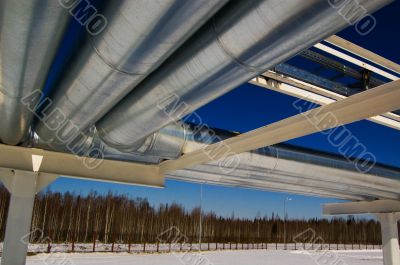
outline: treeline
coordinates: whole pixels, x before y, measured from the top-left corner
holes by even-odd
[[[109,193],[105,195],[92,192],[86,196],[82,196],[67,192],[63,193],[47,191],[37,195],[35,203],[32,221],[32,228],[41,231],[54,242],[92,242],[94,238],[106,243],[114,242],[129,243],[152,243],[158,241],[158,236],[172,227],[177,227],[189,242],[198,242],[199,236],[200,208],[189,210],[178,204],[151,206],[147,200]],[[221,217],[212,212],[202,213],[202,242],[239,243],[277,243],[284,242],[284,223],[282,218],[274,214],[268,217],[249,219],[233,217]],[[295,220],[291,219],[286,221],[286,242],[292,242],[295,236],[310,228],[327,243],[352,244],[381,244],[379,223],[373,220],[357,220],[351,217],[347,219],[337,218],[329,220],[325,219]],[[2,238],[4,238],[5,223],[9,200],[9,195],[5,187],[0,187],[0,226]],[[32,242],[39,240],[36,234],[30,238]]]

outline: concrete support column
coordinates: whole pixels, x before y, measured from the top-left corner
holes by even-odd
[[[24,238],[30,231],[33,207],[36,190],[37,177],[38,173],[21,171],[16,171],[15,174],[9,182],[9,190],[11,194],[8,216],[6,226],[6,230],[3,250],[2,265],[9,265],[13,264],[18,265],[25,265],[27,249],[28,249],[28,242],[24,242]]]
[[[374,201],[365,201],[351,202],[327,204],[323,205],[323,211],[324,215],[358,214],[363,214],[367,213],[376,215],[380,221],[381,227],[383,250],[383,257],[384,265],[400,265],[400,259],[399,240],[397,223],[400,218],[400,200],[376,200]]]
[[[39,187],[43,187],[45,182],[48,184],[57,177],[46,176],[42,179],[38,172],[20,171],[12,171],[12,175],[2,179],[4,184],[11,194],[8,214],[6,228],[1,265],[25,265],[28,247],[31,224],[35,195],[39,188]]]
[[[379,216],[378,217],[381,225],[382,240],[383,248],[383,257],[384,265],[400,265],[400,252],[399,247],[398,228],[397,223],[400,217],[400,213],[380,213],[375,215]]]

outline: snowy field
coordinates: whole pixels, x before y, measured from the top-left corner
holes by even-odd
[[[180,251],[199,250],[199,244],[179,243],[160,243],[156,244],[131,244],[130,252],[135,253],[142,253],[145,251],[146,253]],[[316,249],[343,250],[371,250],[380,249],[381,245],[345,244],[329,244],[320,244],[300,243],[296,244],[292,243],[288,243],[286,246],[287,250],[312,250]],[[228,243],[224,244],[220,243],[201,243],[201,249],[205,251],[222,250],[255,250],[268,248],[268,250],[284,250],[284,244],[280,243],[278,244],[272,243],[264,244],[254,244]],[[72,243],[51,243],[51,252],[72,252]],[[93,253],[93,243],[75,243],[74,251],[78,253],[84,252],[89,253]],[[48,244],[29,244],[28,249],[29,253],[48,253]],[[112,248],[112,244],[108,243],[96,242],[95,247],[95,252],[111,252]],[[114,243],[114,252],[129,252],[129,244]],[[2,252],[3,244],[1,241],[0,246],[0,252]]]
[[[368,250],[310,251],[254,250],[242,250],[234,251],[226,250],[224,251],[214,251],[198,253],[199,252],[187,252],[160,254],[103,253],[69,254],[64,253],[42,254],[28,257],[27,262],[28,265],[96,265],[101,264],[105,265],[110,264],[126,265],[130,264],[151,265],[245,265],[249,264],[254,265],[313,265],[317,264],[324,265],[379,265],[383,264],[381,250]]]

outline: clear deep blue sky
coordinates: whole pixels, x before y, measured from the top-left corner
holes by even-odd
[[[251,130],[289,116],[297,114],[292,105],[294,98],[247,84],[241,86],[197,111],[205,123],[212,127],[242,132]],[[204,211],[211,210],[225,217],[235,212],[235,216],[250,217],[269,215],[274,212],[282,216],[283,208],[283,200],[288,196],[294,199],[287,204],[289,217],[321,217],[321,203],[337,201],[335,199],[317,198],[280,193],[204,185]],[[157,189],[113,184],[64,178],[60,178],[48,188],[54,191],[69,191],[81,194],[85,194],[92,190],[104,193],[109,191],[126,194],[133,197],[145,197],[153,204],[177,202],[189,208],[199,205],[200,186],[196,184],[173,181],[166,181],[166,189]],[[376,28],[367,36],[359,36],[351,26],[338,34],[338,35],[396,62],[400,63],[399,51],[400,45],[399,27],[400,3],[398,0],[374,14],[377,22]],[[377,158],[378,162],[400,167],[400,132],[366,121],[362,121],[346,126]],[[314,134],[309,136],[290,141],[287,143],[335,153],[335,148],[331,147],[324,136],[320,134]],[[56,61],[49,80],[45,89],[49,89],[52,85],[60,65],[77,40],[76,33],[72,30],[64,42],[62,49],[64,56],[60,55]]]

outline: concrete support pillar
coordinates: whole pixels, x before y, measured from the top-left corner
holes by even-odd
[[[50,177],[47,175],[42,178],[37,172],[21,171],[12,171],[12,176],[2,177],[3,182],[11,194],[8,214],[6,228],[1,265],[25,265],[28,247],[31,224],[35,195],[39,188],[45,186],[44,183],[49,183],[54,180],[57,176]]]
[[[380,221],[381,227],[383,250],[383,257],[384,265],[400,265],[400,259],[399,240],[397,223],[400,218],[400,200],[376,200],[374,201],[365,201],[351,202],[327,204],[323,205],[323,211],[324,215],[358,214],[363,214],[367,213],[376,215]]]
[[[400,213],[380,213],[375,215],[379,216],[378,217],[381,225],[382,240],[383,248],[383,257],[384,265],[400,265],[400,252],[399,247],[398,228],[397,223],[400,217]]]

